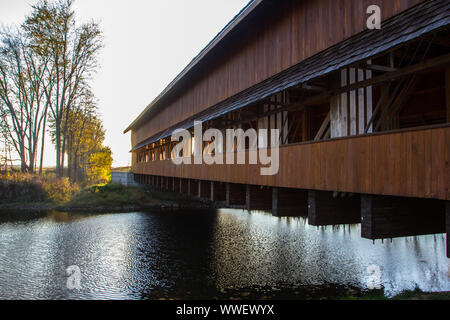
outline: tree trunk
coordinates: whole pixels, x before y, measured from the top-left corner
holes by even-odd
[[[46,122],[47,118],[47,114],[45,114],[44,118],[43,129],[42,138],[41,149],[40,162],[39,171],[39,175],[42,175],[43,171],[43,164],[44,152],[45,140]]]

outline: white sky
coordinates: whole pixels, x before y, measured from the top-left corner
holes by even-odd
[[[106,0],[75,0],[75,9],[78,21],[95,20],[99,22],[104,33],[105,45],[100,60],[101,67],[93,83],[93,88],[99,103],[100,111],[107,134],[105,144],[112,148],[115,161],[114,166],[125,166],[130,164],[130,134],[124,135],[123,131],[139,114],[246,4],[249,0]],[[29,0],[0,0],[0,24],[16,24],[21,23],[35,1]],[[55,150],[48,141],[44,160],[46,166],[54,166]]]

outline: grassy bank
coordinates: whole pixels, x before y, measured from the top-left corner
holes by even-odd
[[[209,205],[197,200],[190,199],[185,196],[172,193],[166,193],[141,187],[127,187],[117,184],[95,185],[82,188],[64,178],[58,178],[54,175],[37,176],[20,174],[0,178],[0,210],[39,211],[49,210],[72,211],[85,211],[100,212],[104,211],[123,212],[144,209],[173,208],[186,207],[204,207]]]
[[[155,209],[191,207],[205,207],[210,205],[202,201],[189,198],[183,195],[167,192],[158,191],[143,187],[128,187],[118,184],[108,184],[106,185],[96,185],[85,188],[76,193],[69,201],[63,204],[59,205],[57,209],[65,211],[117,211],[122,212],[143,209]]]

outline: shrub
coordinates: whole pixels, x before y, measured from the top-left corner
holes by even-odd
[[[54,178],[52,179],[44,179],[44,184],[43,185],[47,195],[48,199],[56,203],[61,203],[69,201],[72,196],[77,193],[79,189],[77,184],[70,182],[68,178]]]
[[[71,196],[77,192],[79,188],[76,184],[72,183],[66,178],[57,178],[55,174],[50,174],[42,176],[38,176],[30,174],[20,173],[14,173],[16,174],[0,177],[0,203],[4,204],[22,202],[39,202],[50,201],[56,203],[61,203],[69,200]]]

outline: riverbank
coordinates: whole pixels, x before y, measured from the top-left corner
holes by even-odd
[[[2,191],[6,195],[0,205],[0,211],[22,211],[26,212],[47,211],[78,212],[90,212],[99,213],[106,212],[111,213],[116,212],[120,213],[137,211],[142,210],[164,210],[179,209],[202,208],[210,208],[214,206],[213,202],[204,201],[197,199],[190,198],[185,195],[155,190],[144,187],[129,187],[118,184],[96,185],[80,189],[74,189],[66,196],[57,198],[48,196],[45,191],[48,185],[33,181],[22,181],[15,183],[10,182],[7,187],[9,191]],[[42,184],[43,191],[39,188],[39,184]]]

